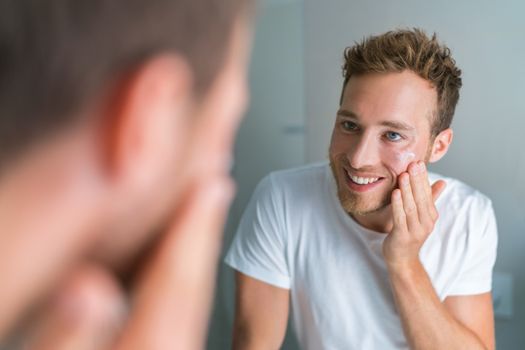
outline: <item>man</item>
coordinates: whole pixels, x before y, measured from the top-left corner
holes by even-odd
[[[246,72],[251,1],[237,0],[55,0],[51,1],[5,0],[0,3],[0,231],[0,338],[4,343],[21,337],[24,348],[53,349],[196,349],[203,348],[222,228],[233,188],[228,174],[234,134],[246,104]]]
[[[490,291],[492,270],[496,255],[497,231],[490,199],[459,181],[427,172],[425,164],[437,161],[445,155],[452,140],[451,122],[461,86],[460,72],[448,49],[419,30],[399,30],[368,38],[345,51],[344,85],[329,149],[330,162],[271,174],[260,183],[241,221],[237,235],[225,261],[237,270],[237,306],[234,335],[235,349],[277,349],[283,341],[290,305],[297,337],[303,349],[494,349],[493,314]]]

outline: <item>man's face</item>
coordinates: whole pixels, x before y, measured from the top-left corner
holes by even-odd
[[[223,66],[205,94],[197,100],[190,98],[187,103],[173,106],[180,113],[174,116],[169,108],[167,113],[161,108],[162,117],[153,120],[155,135],[155,145],[149,153],[152,166],[146,165],[146,185],[134,186],[131,192],[127,187],[117,192],[116,201],[120,204],[115,205],[115,199],[111,197],[109,206],[123,209],[114,211],[118,214],[108,214],[113,227],[112,232],[99,250],[102,259],[116,260],[114,264],[119,265],[152,238],[156,232],[163,231],[172,221],[175,213],[190,191],[208,179],[229,177],[232,151],[236,132],[247,104],[248,92],[246,83],[251,31],[246,19],[241,18],[234,29]]]
[[[345,89],[341,106],[337,114],[329,151],[330,163],[337,185],[339,198],[344,209],[350,214],[363,215],[381,210],[390,204],[391,191],[397,187],[397,176],[405,171],[410,162],[418,160],[428,161],[432,144],[430,128],[432,116],[437,107],[437,93],[430,83],[409,70],[401,73],[373,73],[350,77]]]
[[[215,176],[229,176],[230,167],[232,162],[232,154],[235,136],[245,110],[248,100],[247,77],[247,69],[249,58],[250,28],[244,18],[239,20],[233,31],[224,65],[204,96],[193,104],[190,108],[186,125],[181,125],[177,137],[182,140],[178,152],[181,156],[174,155],[168,159],[170,163],[169,170],[164,173],[165,177],[157,186],[162,193],[158,193],[157,201],[160,196],[170,197],[171,205],[183,199],[184,192],[192,187],[196,181]],[[169,149],[169,142],[166,147],[165,154],[176,152]]]
[[[225,170],[229,172],[232,161],[232,152],[236,133],[248,102],[247,69],[249,58],[249,49],[250,29],[242,19],[235,28],[231,41],[231,47],[227,56],[225,65],[212,85],[209,92],[200,103],[192,117],[194,121],[191,126],[191,136],[189,141],[188,158],[184,166],[195,176],[202,171],[221,171]],[[212,166],[218,166],[215,170]]]

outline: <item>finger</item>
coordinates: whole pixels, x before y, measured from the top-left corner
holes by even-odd
[[[42,310],[42,314],[31,334],[27,348],[34,350],[65,350],[74,349],[78,350],[105,349],[109,348],[117,337],[125,315],[124,298],[118,286],[106,272],[99,268],[86,265],[74,271],[68,280],[64,284],[53,302]]]
[[[438,180],[432,185],[431,189],[433,202],[435,202],[439,197],[441,195],[443,191],[446,187],[446,182],[442,180]]]
[[[411,163],[408,169],[410,176],[410,182],[412,191],[416,205],[419,219],[419,222],[429,229],[433,224],[434,203],[432,202],[431,189],[428,179],[428,175],[426,171],[426,167],[422,161]]]
[[[403,172],[399,177],[399,184],[401,192],[403,207],[405,213],[408,231],[411,232],[415,232],[419,225],[419,220],[418,213],[415,201],[413,195],[410,183],[409,174]]]
[[[410,180],[413,193],[416,201],[427,202],[431,197],[431,189],[425,164],[421,162],[416,162],[409,164],[408,171],[410,175]]]
[[[393,218],[394,224],[393,231],[400,232],[398,231],[407,232],[407,226],[405,213],[403,207],[402,197],[400,189],[396,189],[392,192],[392,196],[391,198]]]
[[[174,219],[175,223],[159,244],[138,282],[133,297],[133,311],[129,322],[124,331],[117,348],[122,349],[164,349],[176,347],[183,349],[203,349],[213,293],[218,256],[222,239],[222,230],[234,188],[228,179],[210,179],[202,185],[186,200],[183,208]]]

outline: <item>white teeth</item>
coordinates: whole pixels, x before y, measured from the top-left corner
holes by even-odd
[[[348,174],[352,181],[358,184],[363,185],[374,183],[377,181],[378,181],[379,178],[366,178],[354,176],[349,173]]]

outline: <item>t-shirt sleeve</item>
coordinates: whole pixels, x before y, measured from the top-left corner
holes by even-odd
[[[225,258],[225,263],[235,269],[249,276],[275,286],[286,289],[290,289],[290,278],[285,256],[286,246],[286,241],[284,233],[284,207],[282,198],[277,191],[270,174],[259,183],[243,215],[234,239]]]
[[[486,197],[479,209],[475,210],[471,213],[470,224],[470,231],[468,235],[468,247],[465,262],[458,277],[455,282],[449,295],[472,295],[490,292],[492,287],[492,273],[496,258],[498,237],[496,219],[491,202]]]

